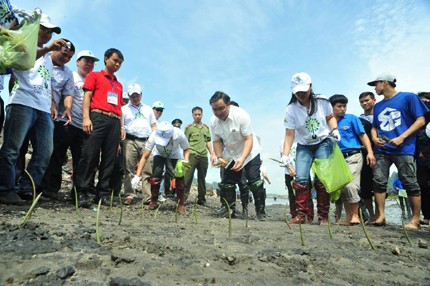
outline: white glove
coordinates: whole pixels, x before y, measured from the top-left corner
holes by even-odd
[[[294,161],[291,155],[285,156],[287,155],[282,155],[281,160],[284,166],[292,166],[294,162]]]
[[[131,184],[133,189],[137,189],[141,179],[139,176],[135,175],[131,181]]]
[[[330,138],[332,141],[333,142],[339,142],[341,139],[341,137],[338,129],[333,129],[335,130],[332,130],[330,134]]]

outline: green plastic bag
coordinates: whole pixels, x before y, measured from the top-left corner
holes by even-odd
[[[182,159],[178,159],[175,167],[175,176],[176,178],[180,178],[184,177],[185,173],[185,170],[182,163]]]
[[[312,170],[318,177],[325,187],[327,192],[330,194],[330,198],[331,202],[337,201],[340,197],[341,193],[341,189],[351,182],[354,178],[350,171],[348,166],[340,149],[336,142],[333,145],[333,151],[329,158],[325,159],[315,159],[312,166]]]
[[[31,69],[34,65],[36,60],[37,44],[40,21],[40,15],[36,15],[35,21],[24,20],[23,26],[18,30],[0,30],[0,73],[4,73],[7,67],[13,68],[19,70],[26,70]]]

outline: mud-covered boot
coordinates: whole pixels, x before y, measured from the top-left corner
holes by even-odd
[[[306,219],[308,214],[309,194],[309,189],[308,185],[302,185],[298,183],[294,182],[293,185],[293,189],[295,190],[296,196],[296,213],[297,215],[288,222],[292,224],[306,223]]]
[[[161,181],[161,179],[159,178],[155,178],[151,177],[149,180],[149,182],[151,186],[151,197],[150,202],[148,208],[150,210],[154,210],[158,208],[159,204],[158,199]]]
[[[231,197],[231,193],[235,194],[234,195],[234,201],[235,203],[236,186],[235,184],[219,183],[220,193],[220,197],[221,207],[218,212],[219,217],[228,217],[229,211],[228,213],[228,208],[227,203],[229,203],[229,208],[232,199]],[[230,198],[229,196],[230,193]]]
[[[264,186],[264,181],[262,180],[257,180],[257,181],[250,183],[248,183],[249,188],[252,193],[254,197],[255,203],[255,207],[257,218],[258,220],[262,221],[266,220],[265,203],[266,196],[266,192]]]
[[[182,178],[176,178],[176,192],[178,200],[178,210],[177,208],[178,213],[179,213],[185,216],[187,215],[185,207],[185,184],[183,176]]]
[[[245,219],[248,217],[248,208],[250,192],[249,193],[249,188],[248,186],[243,184],[239,184],[240,196],[242,207],[242,218]]]
[[[319,224],[326,225],[327,225],[329,221],[328,219],[330,204],[330,197],[321,181],[316,181],[314,184],[317,196],[317,211]]]

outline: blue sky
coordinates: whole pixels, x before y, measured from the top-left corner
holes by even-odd
[[[143,102],[149,104],[159,99],[165,104],[166,110],[161,119],[169,121],[179,117],[186,123],[192,122],[191,107],[200,106],[204,109],[204,122],[208,122],[212,114],[208,101],[214,91],[221,90],[228,94],[251,114],[255,131],[261,137],[263,149],[262,156],[273,184],[266,189],[270,193],[285,193],[284,188],[283,170],[266,158],[279,156],[279,145],[284,133],[283,124],[284,110],[291,97],[290,78],[296,72],[305,71],[311,75],[315,92],[330,96],[336,93],[345,94],[349,99],[349,113],[360,114],[361,109],[358,103],[358,95],[364,91],[373,90],[365,83],[382,72],[391,72],[397,76],[399,91],[430,91],[430,17],[430,2],[425,0],[419,1],[369,1],[333,1],[329,0],[263,1],[207,1],[173,0],[159,1],[138,0],[122,1],[94,0],[54,1],[38,1],[10,0],[14,6],[29,10],[39,6],[63,30],[60,36],[71,40],[78,50],[90,49],[101,59],[106,48],[115,47],[122,51],[126,60],[117,75],[124,86],[135,82],[143,86]],[[207,181],[218,180],[218,169],[210,169]],[[76,57],[68,65],[74,71]],[[95,70],[103,69],[103,63],[98,63]]]

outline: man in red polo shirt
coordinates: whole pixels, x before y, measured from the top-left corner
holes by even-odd
[[[78,193],[78,202],[80,207],[90,207],[91,203],[88,197],[88,192],[95,167],[97,165],[101,150],[101,159],[99,167],[99,172],[96,196],[93,202],[97,202],[102,198],[102,204],[109,205],[109,180],[113,172],[115,158],[118,148],[120,140],[125,139],[125,133],[121,121],[122,114],[121,109],[123,102],[123,87],[114,74],[119,70],[124,59],[122,54],[119,50],[111,48],[106,51],[104,57],[105,69],[98,72],[93,72],[89,73],[83,87],[84,92],[83,107],[83,130],[86,134],[78,167],[76,174],[76,186]]]

